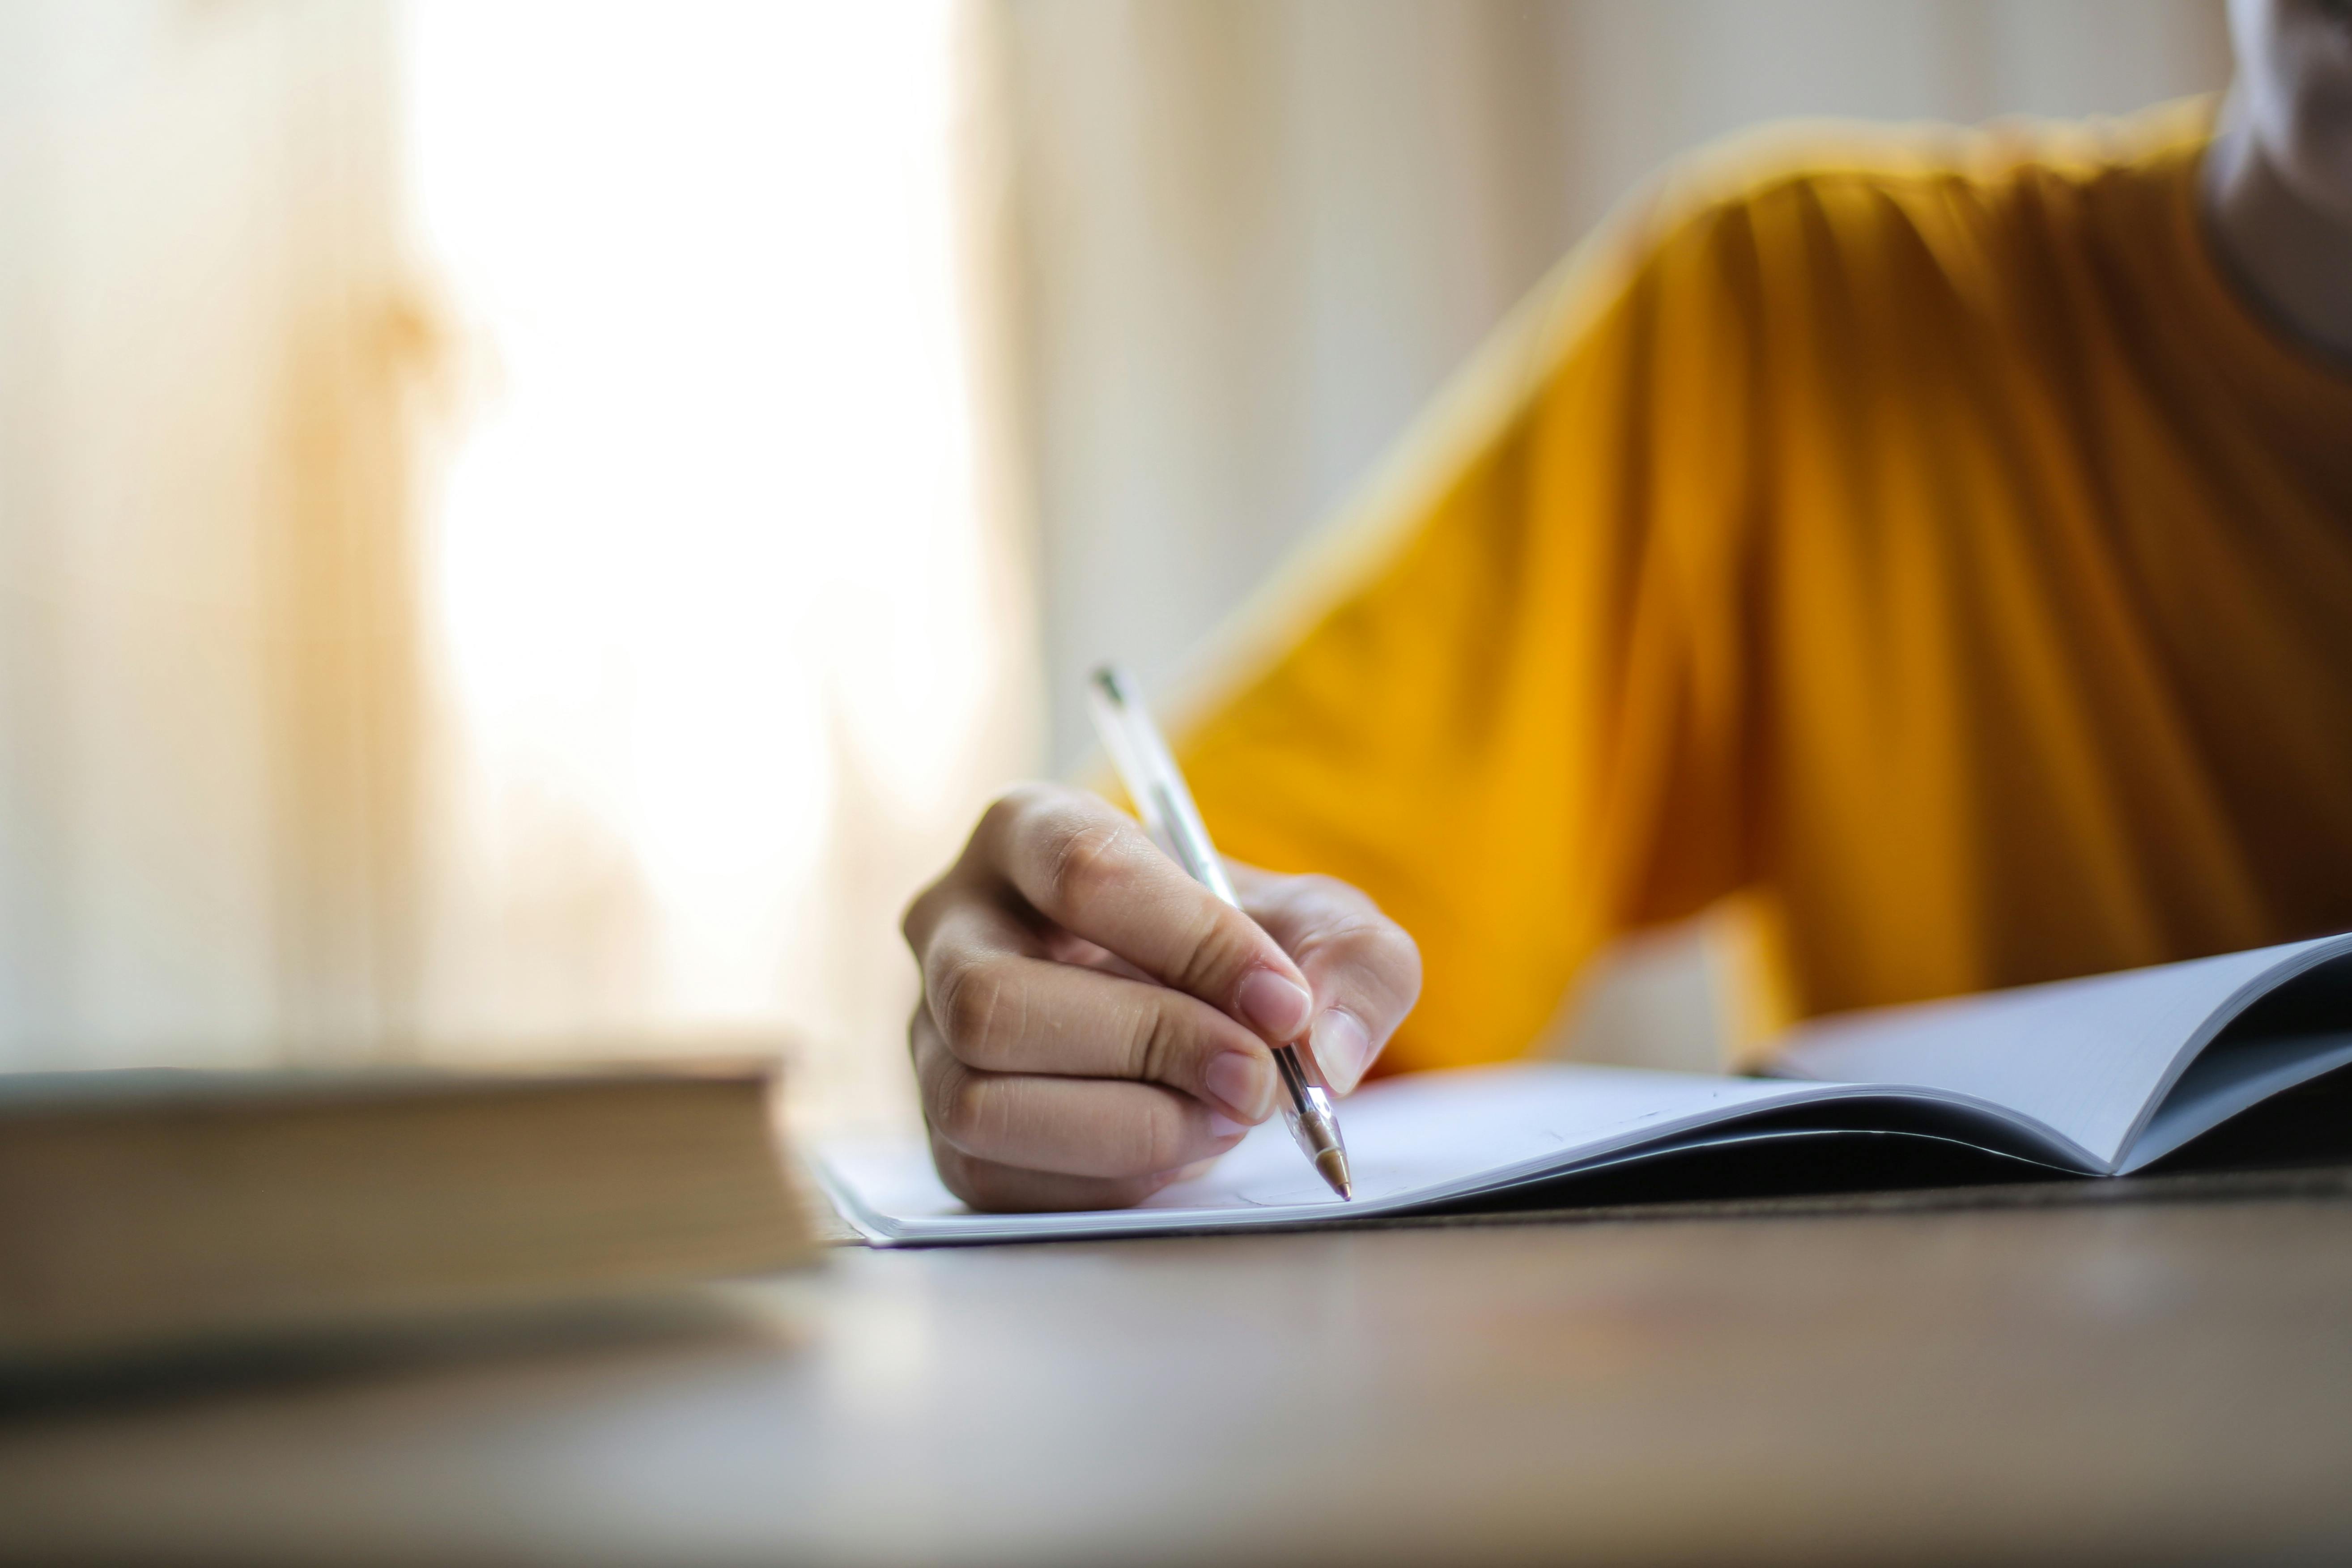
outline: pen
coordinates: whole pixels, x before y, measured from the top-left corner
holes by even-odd
[[[1175,761],[1140,701],[1130,677],[1114,664],[1096,669],[1088,686],[1089,707],[1097,732],[1152,837],[1192,878],[1227,905],[1242,908]],[[1340,1130],[1327,1093],[1309,1082],[1294,1042],[1273,1047],[1273,1055],[1287,1095],[1284,1114],[1295,1141],[1331,1188],[1343,1199],[1351,1197],[1351,1178]]]

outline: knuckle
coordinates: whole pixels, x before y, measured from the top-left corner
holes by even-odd
[[[958,955],[940,964],[929,994],[934,1020],[952,1051],[965,1058],[991,1049],[996,1045],[1009,1001],[1010,984],[1002,965],[974,955]]]
[[[1066,785],[1044,781],[1027,781],[1012,785],[998,795],[982,814],[982,835],[997,843],[1017,840],[1050,825],[1057,816],[1069,813],[1077,796]]]
[[[1172,1009],[1160,998],[1153,998],[1137,1014],[1125,1056],[1129,1077],[1144,1081],[1174,1083],[1187,1055],[1185,1034]]]
[[[1116,824],[1084,819],[1066,813],[1055,826],[1049,854],[1046,885],[1057,909],[1081,909],[1098,901],[1120,879],[1129,848],[1126,829]]]
[[[1418,945],[1403,929],[1384,917],[1373,915],[1351,941],[1349,955],[1370,982],[1391,994],[1400,1008],[1408,1008],[1418,996],[1422,981],[1422,961]]]
[[[1020,824],[1032,813],[1042,786],[1017,785],[999,795],[981,814],[959,857],[915,893],[900,914],[899,931],[919,960],[936,928],[959,906],[987,898],[983,889],[1000,880],[1008,842],[1020,832]]]
[[[1016,784],[997,795],[985,809],[975,830],[974,838],[976,842],[996,842],[1017,831],[1019,824],[1031,809],[1038,795],[1037,785]]]
[[[949,1143],[967,1149],[985,1136],[992,1113],[986,1081],[957,1063],[949,1062],[940,1070],[926,1106],[934,1131]]]
[[[1401,984],[1409,992],[1418,990],[1421,963],[1418,946],[1402,928],[1374,909],[1362,908],[1349,910],[1320,925],[1299,942],[1299,960],[1323,955],[1349,964],[1388,984]]]
[[[1255,943],[1245,930],[1247,920],[1213,902],[1204,900],[1181,944],[1174,979],[1179,988],[1196,994],[1210,995],[1223,989],[1223,979],[1245,964]]]
[[[1387,921],[1375,919],[1350,934],[1346,944],[1350,956],[1381,974],[1402,976],[1408,971],[1417,973],[1420,961],[1417,945],[1399,928]]]
[[[1345,910],[1318,922],[1290,942],[1293,959],[1308,973],[1319,994],[1345,997],[1380,1041],[1400,1024],[1418,1001],[1423,984],[1423,962],[1418,945],[1405,930],[1357,894]]]
[[[966,848],[965,859],[992,874],[1000,871],[1010,860],[1013,850],[1038,816],[1043,804],[1043,790],[1037,784],[1017,784],[998,795],[984,810]]]
[[[1376,914],[1351,910],[1334,916],[1318,924],[1299,943],[1303,953],[1328,952],[1341,957],[1369,956],[1381,941],[1389,922]]]

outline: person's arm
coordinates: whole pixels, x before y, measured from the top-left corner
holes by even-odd
[[[1389,1048],[1389,1062],[1408,1068],[1494,1061],[1524,1053],[1545,1029],[1581,965],[1613,936],[1694,912],[1759,876],[1759,752],[1768,668],[1760,411],[1771,399],[1759,351],[1758,208],[1737,201],[1703,207],[1659,237],[1606,237],[1568,268],[1497,340],[1433,415],[1419,457],[1378,490],[1328,552],[1339,559],[1271,605],[1262,647],[1177,746],[1210,829],[1228,854],[1282,870],[1324,872],[1361,889],[1414,935],[1427,966],[1424,995]]]

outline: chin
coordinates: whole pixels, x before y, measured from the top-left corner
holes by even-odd
[[[2275,163],[2303,200],[2347,223],[2352,223],[2352,103],[2346,104],[2345,112],[2330,117],[2330,124],[2310,128],[2297,126],[2275,151]]]
[[[2307,203],[2352,221],[2352,0],[2239,0],[2232,16],[2242,65],[2246,72],[2273,163]]]

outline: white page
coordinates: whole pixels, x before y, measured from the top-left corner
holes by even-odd
[[[1340,1104],[1357,1196],[1348,1203],[1328,1191],[1277,1120],[1258,1128],[1204,1177],[1169,1188],[1135,1210],[989,1215],[970,1212],[940,1184],[920,1144],[827,1144],[819,1150],[818,1171],[851,1223],[876,1241],[945,1242],[1138,1234],[1156,1230],[1241,1227],[1380,1214],[1509,1184],[1531,1175],[1554,1173],[1732,1118],[1776,1107],[1879,1095],[1878,1089],[1577,1065],[1528,1064],[1423,1074],[1375,1083]]]
[[[1824,1019],[1793,1029],[1773,1062],[1776,1070],[1811,1079],[1916,1084],[1948,1089],[2017,1110],[2080,1143],[2110,1172],[2191,1057],[2244,1005],[2296,973],[2352,950],[2352,937],[2338,936],[2109,974]]]

